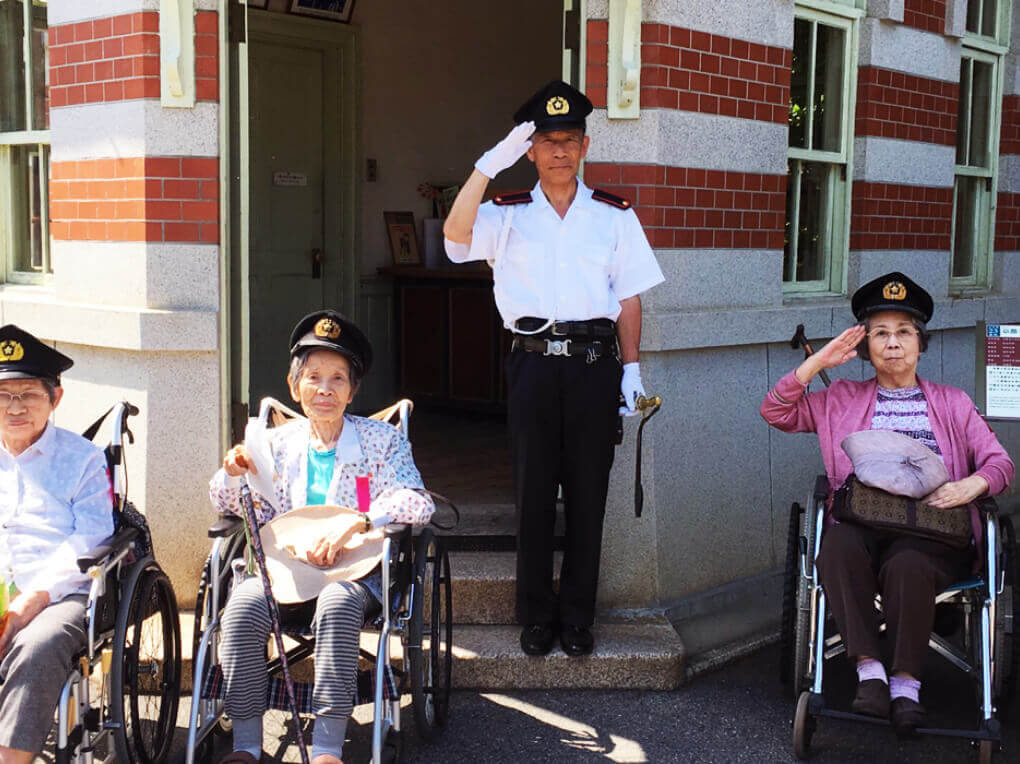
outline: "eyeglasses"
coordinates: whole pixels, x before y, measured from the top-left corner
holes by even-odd
[[[877,329],[867,334],[870,339],[883,346],[888,344],[893,336],[896,336],[897,343],[902,344],[911,342],[918,337],[919,333],[915,328],[911,328],[903,327],[893,332],[883,329]]]
[[[4,391],[0,391],[0,410],[6,410],[10,408],[16,399],[20,404],[27,408],[38,408],[43,406],[49,401],[49,397],[46,392],[38,391],[28,391],[18,394],[14,394]]]

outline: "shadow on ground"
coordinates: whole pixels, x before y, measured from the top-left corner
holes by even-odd
[[[409,707],[404,709],[406,762],[433,762],[793,762],[790,738],[793,706],[778,683],[778,648],[770,647],[716,672],[706,675],[674,692],[622,691],[532,691],[491,693],[468,691],[455,693],[449,726],[431,744],[417,740]],[[821,719],[813,742],[814,762],[974,762],[978,754],[966,740],[932,738],[900,742],[889,729]],[[933,722],[961,726],[975,721],[975,697],[972,683],[932,654],[922,698],[931,711]],[[273,762],[299,762],[292,729],[288,729],[281,713],[267,715],[265,749]],[[344,760],[349,764],[370,761],[370,706],[359,707],[349,727]],[[853,690],[853,673],[844,660],[837,660],[829,673],[831,701],[848,704]],[[1010,762],[1020,749],[1020,726],[1007,722],[1005,748],[995,761]],[[186,706],[183,710],[171,761],[182,762]]]

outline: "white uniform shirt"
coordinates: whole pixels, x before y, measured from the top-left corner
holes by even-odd
[[[620,208],[592,199],[592,190],[578,180],[577,195],[562,219],[551,205],[537,183],[530,203],[498,206],[490,202],[481,205],[473,228],[471,245],[445,241],[447,254],[454,263],[486,259],[493,269],[496,304],[507,327],[525,315],[568,322],[604,318],[616,320],[621,310],[620,301],[635,296],[665,280],[634,210]],[[499,255],[499,243],[506,221],[512,215],[504,252]]]
[[[49,424],[39,440],[18,456],[13,456],[0,444],[0,571],[10,583],[11,577],[21,592],[48,591],[51,604],[71,594],[88,592],[90,579],[78,570],[77,558],[111,535],[114,531],[111,487],[103,450],[77,434]]]

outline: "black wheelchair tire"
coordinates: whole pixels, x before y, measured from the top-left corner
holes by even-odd
[[[114,723],[118,725],[114,741],[118,761],[142,764],[161,764],[169,753],[175,728],[181,681],[181,645],[179,616],[176,598],[168,577],[150,557],[139,562],[129,574],[125,591],[117,616],[111,674],[111,711]],[[161,674],[157,686],[158,704],[154,722],[142,714],[139,704],[141,692],[139,685],[139,643],[137,635],[144,634],[143,623],[157,614],[161,620],[158,649],[164,657],[150,661],[151,669]]]
[[[226,603],[233,574],[231,566],[233,559],[243,553],[245,541],[244,533],[240,532],[229,538],[224,545],[225,553],[222,558],[220,568],[215,574],[220,578],[220,590],[223,595],[223,602],[217,604],[217,610],[222,610]],[[212,590],[211,579],[212,555],[209,554],[204,564],[195,601],[194,614],[194,622],[192,651],[191,655],[196,657],[201,640],[204,635],[204,631],[201,627],[203,610],[205,605],[205,599]]]
[[[792,743],[795,756],[801,760],[809,759],[811,742],[814,732],[816,723],[814,717],[809,714],[809,706],[811,693],[806,691],[799,694],[792,726]]]
[[[812,612],[811,591],[808,579],[802,574],[799,560],[796,566],[796,588],[793,663],[792,673],[793,679],[792,686],[795,696],[810,687],[813,677],[813,667],[809,665],[811,646],[811,624]],[[809,570],[803,572],[810,574],[813,563],[815,531],[817,508],[811,511],[813,502],[809,501],[802,515],[800,526],[800,538],[804,539],[807,551],[806,558]],[[826,624],[820,623],[817,628],[824,630]],[[796,556],[800,558],[799,547]]]
[[[1004,716],[1013,710],[1019,669],[1018,662],[1016,618],[1020,612],[1020,568],[1018,564],[1015,531],[1011,517],[1003,515],[1000,519],[1001,554],[1000,559],[1005,574],[1003,592],[999,595],[995,626],[996,648],[996,671],[993,680],[993,692],[1000,714]]]
[[[784,572],[780,640],[779,682],[785,687],[785,693],[790,700],[795,700],[796,694],[793,678],[795,673],[794,656],[795,629],[797,624],[797,605],[799,570],[799,548],[800,528],[804,509],[799,503],[794,502],[791,506],[789,519]]]
[[[436,537],[429,528],[415,539],[414,558],[414,589],[411,618],[408,627],[407,649],[413,710],[417,731],[422,741],[429,742],[447,722],[452,671],[452,589],[448,554],[443,539]],[[426,628],[428,632],[429,648],[425,649]],[[430,611],[426,623],[425,614],[426,605]],[[426,586],[430,594],[427,603],[425,596]]]

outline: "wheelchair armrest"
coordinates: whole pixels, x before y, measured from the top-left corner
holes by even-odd
[[[826,475],[820,475],[816,477],[813,493],[813,498],[819,503],[824,503],[828,498],[830,491],[830,486],[829,481]]]
[[[233,535],[240,530],[243,524],[243,520],[239,517],[228,515],[223,515],[214,524],[209,527],[207,534],[209,538],[216,538],[225,537]]]
[[[101,562],[107,558],[122,551],[139,536],[139,531],[135,528],[125,526],[77,559],[77,563],[80,571],[84,574],[93,566]]]

